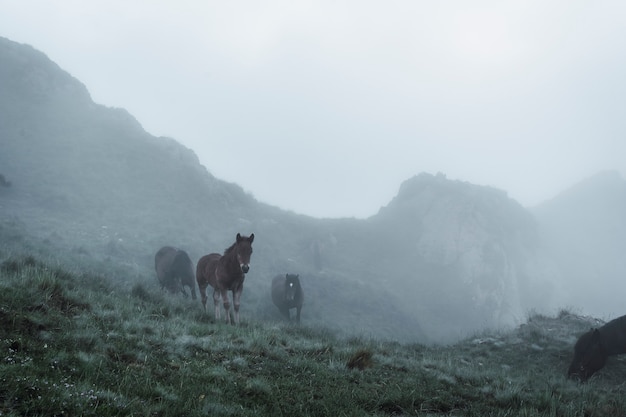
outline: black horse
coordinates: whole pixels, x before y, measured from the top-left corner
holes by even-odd
[[[172,293],[182,292],[185,297],[188,297],[184,287],[188,286],[191,291],[192,297],[195,301],[196,296],[193,267],[193,263],[188,255],[185,251],[169,246],[164,246],[155,254],[155,268],[158,280],[162,289],[166,288]]]
[[[285,275],[278,275],[273,279],[272,284],[271,296],[274,303],[280,311],[287,319],[291,320],[290,313],[291,309],[296,308],[296,321],[300,323],[300,316],[304,298],[302,288],[299,279],[299,275],[287,274]]]
[[[626,353],[626,316],[622,316],[607,323],[600,328],[592,329],[580,337],[574,347],[574,358],[568,370],[568,377],[574,379],[585,381],[591,377],[597,371],[604,367],[608,356]]]

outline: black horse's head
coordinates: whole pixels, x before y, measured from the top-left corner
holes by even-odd
[[[568,370],[568,377],[572,379],[577,379],[584,382],[588,379],[597,371],[604,367],[607,356],[602,346],[599,329],[592,329],[580,337],[574,347],[574,358]]]
[[[243,273],[248,273],[250,266],[249,267],[251,256],[253,251],[251,246],[253,242],[254,238],[254,234],[252,234],[248,237],[242,236],[238,233],[236,237],[237,256],[237,260],[240,266]]]
[[[285,285],[285,300],[292,302],[296,298],[298,291],[300,287],[299,275],[290,274],[286,274]]]

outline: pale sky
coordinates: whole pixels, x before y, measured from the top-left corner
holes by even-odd
[[[152,135],[172,137],[195,151],[201,162],[215,177],[238,184],[260,201],[316,217],[369,217],[391,201],[403,181],[422,172],[500,188],[524,206],[534,206],[596,172],[615,168],[626,179],[626,4],[623,0],[439,1],[398,0],[380,1],[35,0],[0,0],[0,36],[35,47],[86,85],[96,103],[127,109]]]

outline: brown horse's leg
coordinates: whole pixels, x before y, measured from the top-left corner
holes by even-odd
[[[239,324],[239,316],[240,300],[242,292],[242,286],[240,286],[237,290],[233,290],[233,296],[234,314],[234,318],[235,324]]]
[[[217,322],[220,318],[220,307],[219,305],[221,292],[216,289],[214,289],[213,295],[215,311],[215,319]]]
[[[207,297],[206,291],[208,284],[205,282],[201,282],[203,283],[198,282],[199,290],[201,296],[201,300],[204,308],[205,313],[206,313],[206,309]],[[195,300],[195,295],[194,298]]]
[[[226,289],[222,290],[221,291],[221,295],[223,300],[224,310],[225,308],[226,322],[227,324],[231,324],[230,309],[230,301],[228,295],[228,293]]]

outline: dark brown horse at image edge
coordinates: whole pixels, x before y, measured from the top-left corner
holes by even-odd
[[[296,322],[300,323],[300,316],[304,298],[299,278],[299,275],[289,274],[275,276],[272,282],[271,294],[273,302],[278,308],[281,313],[289,320],[291,320],[290,314],[290,310],[294,308],[296,309]]]
[[[604,367],[608,356],[616,355],[626,353],[626,315],[610,321],[600,328],[592,329],[580,337],[574,347],[574,358],[568,370],[568,377],[574,379],[585,381],[590,378],[593,374]]]
[[[188,297],[184,287],[187,286],[191,289],[192,298],[196,300],[196,294],[193,269],[193,264],[189,256],[185,251],[170,246],[166,246],[159,249],[155,256],[155,268],[158,280],[162,289],[165,288],[172,293],[182,292],[185,297]]]
[[[225,250],[223,255],[213,253],[203,256],[198,262],[196,270],[196,277],[200,292],[203,306],[206,313],[207,294],[206,290],[209,285],[213,288],[213,296],[215,308],[215,319],[220,320],[220,296],[223,301],[227,323],[231,323],[230,312],[230,302],[228,296],[228,290],[233,291],[234,319],[235,324],[239,324],[239,315],[240,301],[245,275],[249,270],[250,259],[253,251],[251,246],[254,239],[254,233],[248,237],[242,236],[238,233],[234,244]]]

